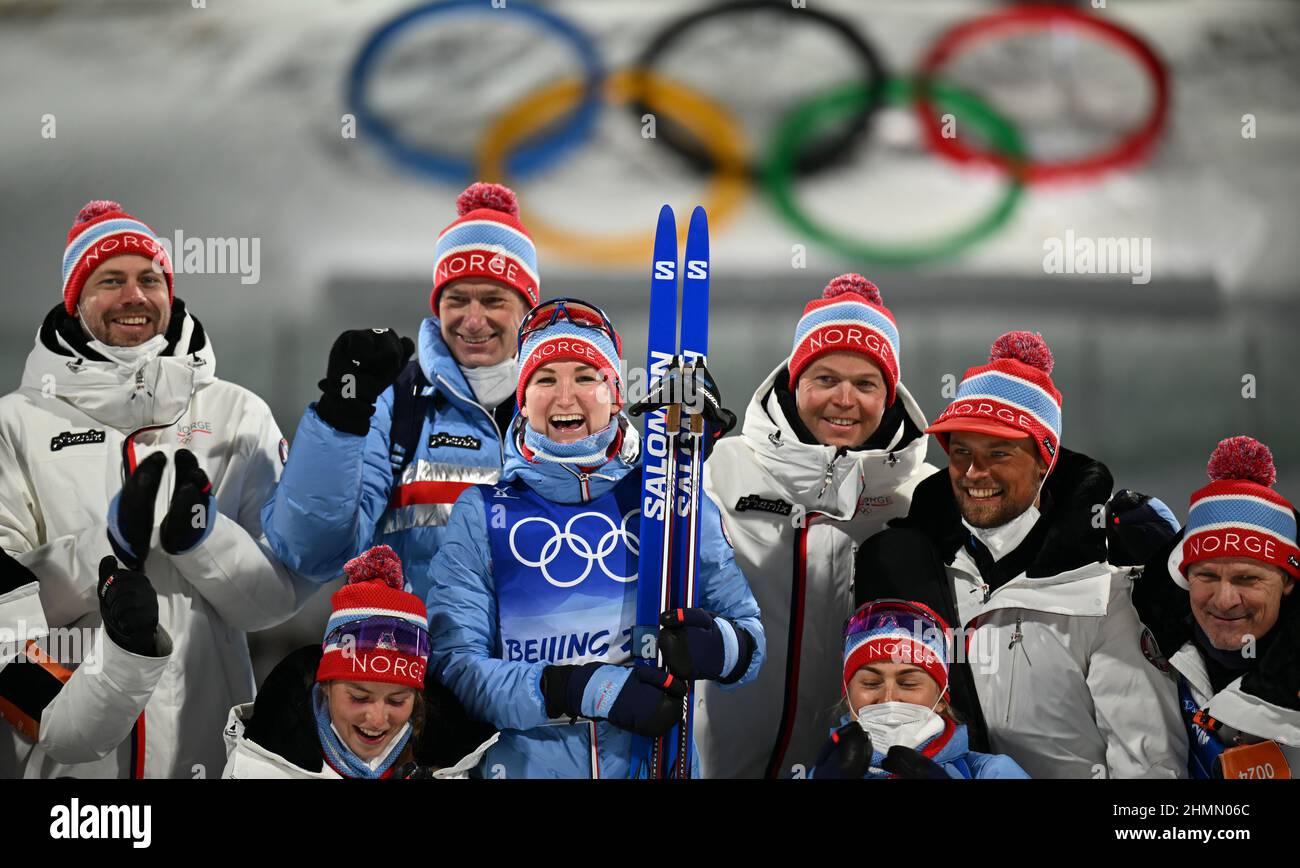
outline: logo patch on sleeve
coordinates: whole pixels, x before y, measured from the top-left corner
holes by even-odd
[[[753,494],[740,497],[735,506],[736,512],[753,511],[760,511],[789,516],[792,510],[792,503],[779,499],[770,499]]]
[[[56,436],[51,438],[50,445],[50,451],[59,451],[66,447],[91,444],[101,444],[105,442],[105,432],[101,430],[90,430],[82,432],[62,432]]]
[[[472,436],[459,436],[444,432],[433,432],[429,438],[428,445],[430,449],[442,447],[477,450],[481,448],[481,440]]]

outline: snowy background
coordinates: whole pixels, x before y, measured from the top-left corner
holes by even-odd
[[[958,257],[917,267],[884,268],[839,257],[785,224],[760,187],[747,190],[734,215],[713,222],[713,369],[732,408],[743,410],[755,385],[785,356],[801,308],[835,273],[859,269],[878,284],[901,327],[903,377],[929,415],[940,411],[944,378],[982,361],[993,338],[1012,327],[1042,331],[1057,355],[1056,382],[1064,394],[1065,444],[1106,461],[1119,483],[1163,496],[1181,517],[1214,443],[1228,434],[1253,433],[1273,447],[1283,493],[1300,498],[1300,342],[1300,251],[1300,4],[1286,0],[1110,0],[1093,14],[1133,30],[1169,67],[1172,99],[1168,123],[1149,161],[1091,182],[1028,189],[1006,226]],[[0,256],[6,315],[0,319],[0,387],[15,387],[39,320],[59,298],[59,263],[69,223],[85,200],[113,197],[165,236],[259,238],[259,281],[245,286],[237,274],[177,275],[177,290],[213,336],[220,374],[265,396],[288,437],[315,390],[331,341],[342,328],[389,325],[411,334],[427,311],[433,244],[463,183],[416,174],[392,161],[363,126],[346,138],[348,72],[370,33],[412,4],[333,0],[122,0],[0,0]],[[517,15],[484,2],[479,14],[430,17],[404,30],[377,62],[367,88],[368,103],[409,142],[477,159],[494,119],[538,89],[582,71],[570,49]],[[1034,155],[1060,159],[1102,149],[1139,124],[1151,105],[1151,86],[1129,57],[1090,37],[1061,32],[976,46],[944,68],[944,79],[976,93],[1019,127]],[[994,203],[1005,181],[995,172],[966,170],[928,152],[911,109],[891,107],[876,116],[870,137],[831,170],[797,182],[797,197],[813,215],[848,234],[900,243],[961,226]],[[660,70],[721,105],[744,133],[732,146],[761,155],[779,119],[795,104],[860,74],[841,43],[814,23],[757,17],[704,23],[662,55]],[[621,105],[602,108],[592,137],[546,171],[512,182],[529,212],[592,239],[648,231],[665,200],[684,217],[708,184]],[[933,40],[952,26],[1007,4],[942,0],[808,0],[808,6],[849,19],[895,75],[911,74]],[[614,264],[590,262],[541,243],[544,294],[584,296],[604,305],[624,334],[630,365],[643,355],[648,255]],[[607,69],[625,67],[664,23],[703,3],[625,0],[559,0],[543,4],[591,36]],[[1151,240],[1151,281],[1136,286],[1127,275],[1046,274],[1043,243],[1071,231],[1078,238],[1132,237]],[[291,645],[317,639],[327,600],[323,594],[291,625],[252,638],[260,676]],[[1253,116],[1254,138],[1242,136],[1245,115]]]

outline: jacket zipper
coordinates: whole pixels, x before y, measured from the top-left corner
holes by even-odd
[[[818,500],[822,497],[829,486],[833,478],[835,464],[847,451],[847,447],[839,447],[828,462],[824,473],[823,484],[818,494]]]
[[[1020,650],[1026,660],[1027,665],[1033,666],[1024,644],[1024,634],[1022,628],[1023,616],[1017,616],[1015,626],[1007,649],[1012,652],[1011,657],[1011,674],[1008,689],[1008,697],[1005,723],[1009,725],[1014,701],[1014,690],[1016,678],[1016,662],[1017,656],[1014,652],[1016,645],[1020,646]]]
[[[781,777],[786,755],[793,732],[798,706],[798,696],[807,585],[807,537],[813,518],[809,516],[803,527],[797,529],[794,544],[794,565],[791,598],[789,634],[787,645],[786,676],[782,710],[776,740],[768,760],[764,776],[769,779]]]

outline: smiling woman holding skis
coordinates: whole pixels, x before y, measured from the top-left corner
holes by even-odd
[[[754,679],[764,656],[764,641],[757,605],[723,535],[719,511],[707,497],[701,499],[700,607],[666,614],[660,640],[669,671],[652,666],[632,667],[632,629],[636,620],[641,460],[639,435],[623,413],[624,391],[620,373],[621,340],[603,311],[575,299],[556,299],[530,310],[520,327],[519,414],[512,425],[501,484],[468,488],[455,503],[444,544],[433,564],[429,598],[431,671],[462,700],[471,716],[494,723],[503,733],[479,769],[488,777],[629,777],[634,736],[664,735],[681,715],[685,677],[738,685]]]

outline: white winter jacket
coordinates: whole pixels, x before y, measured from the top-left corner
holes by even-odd
[[[172,455],[181,447],[191,450],[211,481],[219,512],[206,538],[192,551],[170,556],[158,546],[156,529],[145,569],[159,597],[160,626],[173,643],[141,718],[125,740],[109,745],[102,735],[118,732],[151,677],[146,667],[120,681],[110,678],[84,693],[68,692],[46,708],[39,741],[34,744],[9,728],[0,735],[0,776],[55,777],[207,777],[216,775],[226,760],[218,729],[229,708],[251,698],[255,686],[244,632],[268,628],[290,618],[316,586],[301,582],[270,556],[258,517],[280,474],[286,446],[265,402],[245,389],[217,379],[211,342],[177,299],[167,346],[98,360],[57,332],[58,308],[39,331],[19,389],[0,400],[0,544],[38,577],[40,608],[50,627],[98,625],[97,566],[110,551],[105,514],[123,482],[123,460],[136,463],[155,451],[169,455],[155,506],[155,527],[163,519],[174,487]],[[65,739],[69,725],[82,735],[79,744]]]
[[[342,779],[327,763],[322,763],[322,770],[318,772],[306,770],[277,754],[246,738],[244,734],[245,726],[253,712],[253,703],[247,703],[231,708],[224,733],[228,759],[221,776],[227,779]],[[501,736],[496,732],[453,766],[436,770],[432,775],[434,779],[468,779],[470,770],[478,765],[483,755]]]
[[[703,777],[785,777],[806,775],[841,714],[842,629],[853,608],[854,553],[858,545],[892,518],[907,514],[913,486],[936,469],[924,461],[928,440],[924,415],[906,388],[900,384],[896,395],[912,425],[901,425],[889,448],[845,451],[801,442],[781,408],[773,386],[789,361],[774,370],[757,390],[747,408],[741,436],[721,440],[705,465],[705,486],[722,511],[735,556],[760,607],[770,655],[754,684],[725,693],[707,682],[700,687],[695,730]]]

